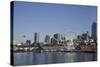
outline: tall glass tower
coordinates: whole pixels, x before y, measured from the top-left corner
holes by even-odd
[[[35,32],[34,35],[34,43],[39,43],[39,33]]]
[[[96,41],[97,39],[97,23],[95,22],[93,22],[92,27],[92,31],[91,35],[94,40]]]

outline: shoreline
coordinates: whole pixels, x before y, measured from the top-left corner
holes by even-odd
[[[70,53],[68,52],[72,53],[74,52],[77,53],[98,53],[95,51],[47,51],[38,50],[34,51],[13,51],[13,53],[21,53],[28,52],[39,53],[52,52],[63,52]]]

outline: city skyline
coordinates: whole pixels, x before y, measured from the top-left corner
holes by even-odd
[[[91,27],[92,23],[97,21],[97,13],[96,15],[97,10],[96,6],[88,6],[80,5],[76,5],[72,6],[74,5],[60,4],[61,5],[57,4],[53,4],[41,3],[32,3],[28,2],[30,3],[22,2],[14,2],[14,40],[16,40],[23,41],[23,37],[21,36],[26,35],[26,39],[29,39],[33,41],[34,39],[34,32],[38,32],[42,33],[40,34],[41,38],[40,36],[40,41],[44,41],[45,34],[46,35],[53,35],[55,33],[59,33],[64,34],[68,32],[75,32],[76,34],[80,34],[86,31],[90,31],[89,32],[91,36]]]

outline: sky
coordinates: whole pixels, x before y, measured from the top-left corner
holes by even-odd
[[[34,41],[34,32],[39,32],[40,41],[44,41],[44,39],[46,35],[50,35],[52,37],[54,33],[59,33],[71,36],[72,35],[74,35],[74,33],[78,35],[80,35],[85,32],[88,31],[89,31],[89,32],[91,36],[91,29],[92,23],[97,21],[97,7],[95,6],[90,6],[78,5],[58,4],[53,4],[43,3],[27,2],[21,2],[18,1],[14,2],[14,15],[13,13],[14,21],[14,40],[19,42],[23,42],[26,39],[28,39]],[[23,39],[23,35],[26,35],[26,38],[24,38]],[[73,34],[70,32],[74,32]]]

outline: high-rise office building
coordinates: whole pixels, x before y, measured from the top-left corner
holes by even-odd
[[[91,34],[92,38],[96,41],[97,39],[97,23],[95,21],[92,25],[92,30]]]
[[[39,33],[35,32],[34,35],[34,43],[39,43]]]
[[[55,33],[57,34],[54,34],[54,38],[60,40],[61,38],[60,34],[59,33]]]
[[[66,37],[62,35],[61,34],[61,39],[59,40],[66,40]]]
[[[51,38],[51,45],[57,45],[58,41],[54,38]]]
[[[61,35],[59,33],[55,33],[57,34],[54,34],[54,39],[58,42],[55,44],[59,44],[59,42],[61,39]]]
[[[50,41],[50,37],[51,36],[47,35],[46,34],[45,39],[46,44],[50,44],[51,42]]]
[[[89,33],[88,31],[82,34],[82,39],[85,40],[89,40],[89,36],[90,38]]]

